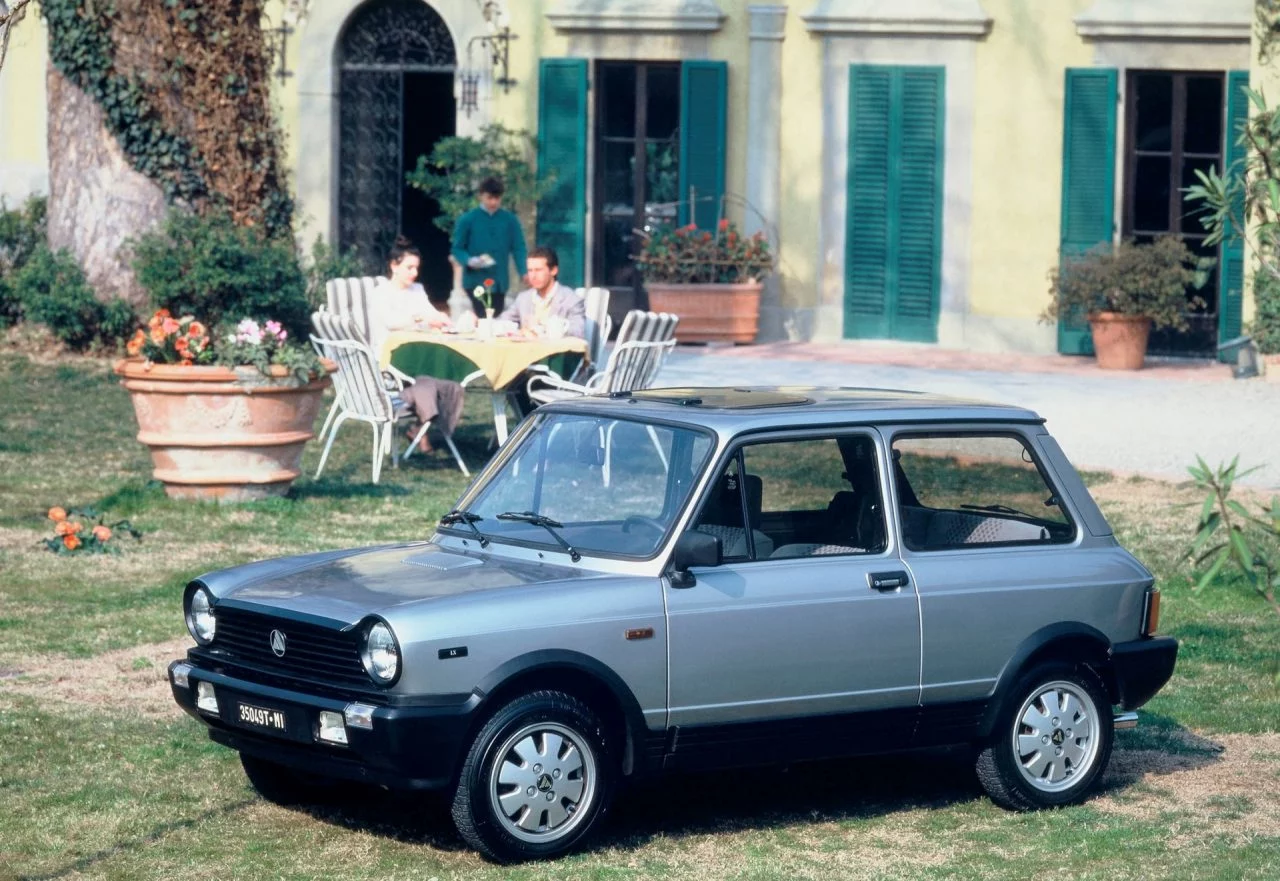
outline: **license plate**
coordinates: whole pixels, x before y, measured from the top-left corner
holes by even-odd
[[[259,707],[239,702],[237,709],[239,722],[252,727],[273,731],[287,732],[287,722],[285,713],[281,711]]]

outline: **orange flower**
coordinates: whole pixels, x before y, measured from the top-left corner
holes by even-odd
[[[80,532],[81,526],[78,522],[67,520],[61,520],[56,523],[55,530],[55,535],[63,536]]]
[[[170,311],[166,308],[161,308],[155,313],[156,317],[161,318],[167,318],[171,317]]]
[[[126,347],[126,351],[129,356],[137,356],[140,352],[145,339],[145,337],[141,338],[136,337],[129,341]]]
[[[487,278],[483,280],[483,284],[486,288],[491,287],[495,284],[494,280],[491,278]]]
[[[726,218],[722,218],[719,222],[718,226],[720,231],[727,231],[729,227],[729,220]]]
[[[164,318],[161,326],[163,331],[166,335],[178,332],[182,328],[179,322],[171,318]]]
[[[188,326],[187,333],[189,337],[205,336],[206,332],[204,325],[197,321],[192,321]]]
[[[104,543],[110,539],[112,535],[112,530],[104,525],[100,524],[94,527],[92,531],[93,537],[99,541]]]
[[[159,328],[152,328],[150,335],[151,342],[157,345],[163,345],[167,335]]]
[[[49,520],[56,522],[65,521],[68,516],[64,508],[55,506],[50,508],[47,515]]]
[[[175,350],[178,354],[185,357],[189,346],[188,339],[185,337],[179,337],[174,343]]]
[[[63,544],[70,550],[75,550],[80,546],[81,542],[77,536],[73,534],[70,534],[63,537]]]

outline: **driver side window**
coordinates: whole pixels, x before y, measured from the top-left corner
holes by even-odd
[[[842,437],[771,441],[744,445],[728,463],[710,489],[694,528],[720,538],[725,562],[876,553],[887,547],[875,441],[870,435],[850,435]]]

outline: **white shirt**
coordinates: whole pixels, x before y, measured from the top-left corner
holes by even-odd
[[[416,326],[414,318],[421,317],[423,329],[431,319],[447,320],[447,316],[432,305],[422,285],[417,283],[403,289],[396,287],[388,280],[376,286],[370,293],[368,305],[370,345],[376,358],[381,358],[383,344],[391,331],[412,329]]]

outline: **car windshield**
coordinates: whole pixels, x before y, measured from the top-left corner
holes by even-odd
[[[711,434],[694,429],[589,415],[538,414],[530,431],[522,432],[515,448],[495,474],[463,503],[467,512],[480,518],[473,523],[490,540],[536,544],[562,549],[567,545],[576,553],[648,558],[658,550],[686,502],[713,446]],[[469,536],[471,530],[455,526],[450,529]]]

